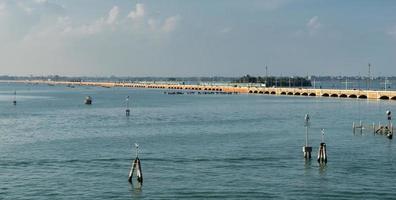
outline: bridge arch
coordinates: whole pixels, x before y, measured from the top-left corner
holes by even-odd
[[[396,100],[396,96],[395,96],[390,99],[392,100]]]
[[[269,94],[269,91],[265,91],[264,94]]]
[[[338,97],[338,94],[331,94],[330,97]]]
[[[293,94],[295,95],[302,95],[298,92],[297,92],[295,93]]]
[[[263,91],[259,91],[259,94],[263,94]]]
[[[253,93],[252,89],[251,91],[250,89],[249,93]]]
[[[253,92],[256,94],[259,92],[256,90]]]
[[[310,93],[309,96],[316,96],[316,94],[314,93]]]
[[[349,98],[357,98],[357,95],[353,94],[349,95]]]
[[[327,97],[331,96],[327,93],[322,94],[323,97]]]
[[[287,95],[293,95],[293,92],[288,92]]]
[[[281,95],[286,95],[286,92],[281,92]]]
[[[300,95],[307,96],[308,96],[308,93],[305,92]]]
[[[346,98],[348,96],[346,94],[342,94],[338,97],[342,98]]]
[[[380,99],[383,100],[389,100],[389,97],[387,96],[381,96]]]
[[[359,97],[357,98],[362,99],[367,99],[367,96],[365,95],[359,95]]]
[[[271,91],[270,95],[271,94],[276,94],[276,92],[275,91]]]

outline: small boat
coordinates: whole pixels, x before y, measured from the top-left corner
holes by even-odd
[[[91,96],[87,96],[85,100],[85,104],[87,105],[91,105],[92,103],[92,97]]]

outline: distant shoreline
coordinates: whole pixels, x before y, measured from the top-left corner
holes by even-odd
[[[47,80],[49,81],[37,80],[19,80],[9,81],[0,80],[0,82],[7,83],[17,83],[59,85],[80,86],[112,87],[142,88],[149,89],[178,90],[200,91],[207,92],[224,92],[231,93],[254,94],[281,95],[292,96],[322,97],[352,99],[350,98],[361,99],[371,99],[392,100],[396,100],[396,91],[383,91],[355,89],[325,89],[303,88],[272,87],[243,86],[239,86],[235,84],[231,85],[201,85],[197,84],[193,85],[166,83],[142,82],[126,83],[128,82],[80,82],[56,81]]]

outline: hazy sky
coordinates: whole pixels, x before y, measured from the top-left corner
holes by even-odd
[[[242,0],[59,0],[0,0],[0,74],[13,75],[81,75],[104,76],[114,75],[135,76],[240,76],[245,74],[264,75],[267,64],[270,75],[366,75],[369,61],[374,75],[396,75],[396,1],[390,0]]]

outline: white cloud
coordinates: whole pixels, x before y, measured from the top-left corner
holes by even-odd
[[[39,4],[43,3],[47,3],[48,0],[35,0],[35,2]]]
[[[230,33],[233,29],[230,27],[226,27],[222,28],[219,32],[219,33],[224,34]]]
[[[166,19],[161,20],[159,16],[153,17],[145,17],[148,16],[156,16],[154,15],[150,15],[148,11],[146,9],[144,4],[138,3],[135,7],[127,16],[128,19],[131,19],[132,23],[132,28],[134,31],[138,31],[140,32],[146,30],[146,31],[159,32],[166,33],[173,32],[177,27],[181,18],[179,15],[177,15],[165,18]]]
[[[158,29],[156,28],[158,28],[160,24],[159,20],[153,19],[148,19],[148,22],[147,23],[150,29],[150,30],[154,31]]]
[[[392,27],[387,33],[388,35],[393,37],[396,38],[396,26]]]
[[[60,69],[73,73],[73,66],[83,68],[87,66],[106,65],[114,61],[120,66],[124,66],[123,61],[130,59],[130,49],[134,50],[146,46],[150,48],[157,47],[167,44],[167,39],[172,36],[171,32],[178,28],[181,16],[175,14],[162,16],[158,14],[149,13],[149,8],[142,4],[126,8],[114,4],[100,14],[93,16],[98,10],[87,14],[68,10],[72,5],[62,6],[55,0],[0,0],[0,53],[8,58],[0,61],[0,66],[14,66],[7,68],[2,67],[3,71],[29,73],[27,66],[34,71],[40,69],[52,73]],[[109,59],[105,56],[110,53],[114,59]],[[20,59],[22,55],[24,59]]]
[[[168,17],[165,21],[162,27],[162,30],[165,32],[170,32],[174,31],[177,25],[181,18],[178,14],[177,16]]]
[[[19,2],[21,1],[17,2],[18,7],[24,11],[25,13],[29,15],[32,14],[32,13],[34,9],[28,5],[23,2]]]
[[[67,17],[58,17],[56,25],[62,33],[68,33],[72,31],[72,25],[70,17],[66,16]]]
[[[136,3],[136,7],[135,10],[133,10],[129,13],[127,17],[132,19],[133,20],[138,20],[144,17],[145,15],[145,9],[143,4],[138,3],[137,5]]]
[[[119,10],[118,6],[115,6],[109,11],[107,20],[106,21],[107,24],[111,24],[115,23],[119,14]]]
[[[3,15],[6,9],[6,6],[5,2],[0,2],[0,15]]]
[[[95,20],[83,24],[79,23],[79,19],[76,19],[71,16],[65,15],[66,12],[58,13],[52,13],[46,16],[45,11],[52,12],[51,10],[45,10],[50,2],[43,0],[33,0],[29,2],[25,2],[12,4],[13,8],[8,9],[8,2],[2,3],[0,1],[0,17],[2,13],[8,15],[10,11],[14,11],[15,20],[8,20],[11,18],[2,18],[8,21],[6,25],[9,24],[10,28],[0,29],[0,40],[9,41],[33,42],[34,41],[47,41],[52,40],[57,42],[61,42],[65,40],[72,39],[82,38],[100,34],[106,34],[106,37],[112,37],[119,35],[142,37],[151,37],[160,38],[161,34],[173,32],[176,29],[181,19],[179,15],[172,16],[167,18],[159,16],[151,17],[144,17],[148,14],[143,4],[136,4],[135,9],[122,19],[120,7],[115,5],[104,15],[99,17]],[[15,30],[11,28],[16,27],[18,28]],[[131,25],[132,18],[132,27]]]
[[[257,2],[259,2],[258,5],[260,7],[267,10],[275,10],[285,5],[291,1],[292,0],[264,0],[260,1]]]
[[[315,16],[310,19],[309,20],[306,25],[307,28],[310,35],[312,35],[316,34],[318,30],[322,27],[322,25],[319,21],[319,17],[317,16]]]
[[[62,32],[62,34],[72,36],[87,36],[97,34],[105,31],[108,30],[110,25],[117,25],[117,21],[119,14],[119,7],[117,6],[113,6],[113,8],[109,11],[107,16],[106,18],[102,17],[93,22],[82,25],[77,25],[73,27],[71,20],[69,17],[64,17],[58,18],[57,26],[57,30]]]

